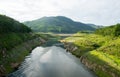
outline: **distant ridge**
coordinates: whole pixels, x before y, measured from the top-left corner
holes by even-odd
[[[28,26],[29,28],[30,26],[32,30],[38,32],[46,32],[61,33],[74,33],[80,31],[95,31],[93,30],[97,29],[87,24],[82,23],[80,22],[76,22],[69,18],[62,16],[55,16],[57,17],[51,16],[53,17],[44,17],[36,20],[24,22],[24,24]]]

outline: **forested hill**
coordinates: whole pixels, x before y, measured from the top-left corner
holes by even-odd
[[[17,21],[11,18],[4,15],[0,15],[0,52],[4,49],[8,50],[21,43],[25,41],[26,40],[30,39],[31,37],[32,36],[28,33],[32,31],[30,28],[21,23],[20,23]]]
[[[0,77],[6,77],[6,75],[12,72],[17,68],[18,68],[18,67],[24,59],[30,52],[34,47],[41,45],[45,41],[46,37],[49,38],[48,36],[41,35],[33,33],[30,28],[21,23],[20,23],[17,21],[11,18],[4,15],[0,15]]]
[[[114,25],[103,28],[96,30],[97,31],[94,33],[102,35],[106,36],[104,35],[115,36],[119,36],[120,34],[120,24],[115,24],[117,25]]]
[[[24,22],[24,24],[28,26],[28,27],[32,27],[30,28],[34,30],[32,31],[43,32],[47,32],[62,33],[74,33],[80,31],[94,31],[95,29],[95,28],[87,24],[82,23],[80,22],[76,22],[66,17],[62,16],[57,16],[55,17],[44,17],[36,20]]]
[[[5,33],[16,32],[14,33],[18,32],[17,33],[21,32],[22,33],[26,33],[31,32],[31,29],[24,25],[25,24],[20,23],[17,21],[11,18],[4,15],[0,15],[0,33]]]

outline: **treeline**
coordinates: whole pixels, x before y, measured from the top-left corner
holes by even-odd
[[[107,35],[114,36],[119,36],[120,34],[120,24],[115,24],[117,25],[114,25],[107,27],[99,29],[95,31],[96,34],[105,35],[103,36]]]
[[[17,21],[11,18],[4,15],[0,15],[0,33],[8,33],[13,32],[17,33],[15,32],[20,33],[27,33],[31,32],[31,29],[24,25],[25,24],[20,23]]]

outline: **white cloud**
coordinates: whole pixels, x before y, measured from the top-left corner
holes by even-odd
[[[44,16],[54,16],[61,15],[69,17],[77,21],[79,21],[87,23],[92,23],[97,24],[108,25],[115,24],[120,22],[120,10],[119,4],[120,6],[120,0],[0,0],[0,13],[3,14],[7,15],[21,21],[33,20]]]

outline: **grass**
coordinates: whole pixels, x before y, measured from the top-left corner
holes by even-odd
[[[99,75],[99,77],[113,77],[111,75],[105,72],[102,71],[104,70],[98,69],[95,70],[96,75]]]
[[[115,69],[120,70],[120,59],[119,58],[112,55],[109,55],[109,54],[97,51],[91,51],[86,54],[86,55],[88,59],[98,64],[102,65],[106,63],[107,64],[110,66],[114,67]],[[101,62],[97,60],[98,59],[102,61],[104,62]],[[95,59],[93,58],[96,58],[97,56],[97,59]]]
[[[83,33],[79,33],[75,34],[71,37],[69,37],[65,39],[64,38],[65,42],[71,42],[76,46],[79,48],[75,51],[73,52],[72,53],[78,57],[84,56],[87,60],[88,61],[91,63],[92,62],[91,66],[92,65],[97,64],[96,68],[97,69],[92,68],[99,77],[107,77],[120,76],[120,37],[106,36],[99,35],[95,34],[88,34]],[[97,66],[101,66],[101,68],[97,67]]]
[[[116,76],[120,76],[120,59],[119,58],[112,55],[107,54],[107,53],[96,51],[91,51],[89,52],[84,55],[88,60],[94,64],[94,63],[98,65],[98,66],[102,66],[100,67],[102,68],[96,67],[95,71],[98,76],[101,77],[113,77],[108,75],[111,75],[113,72]]]

